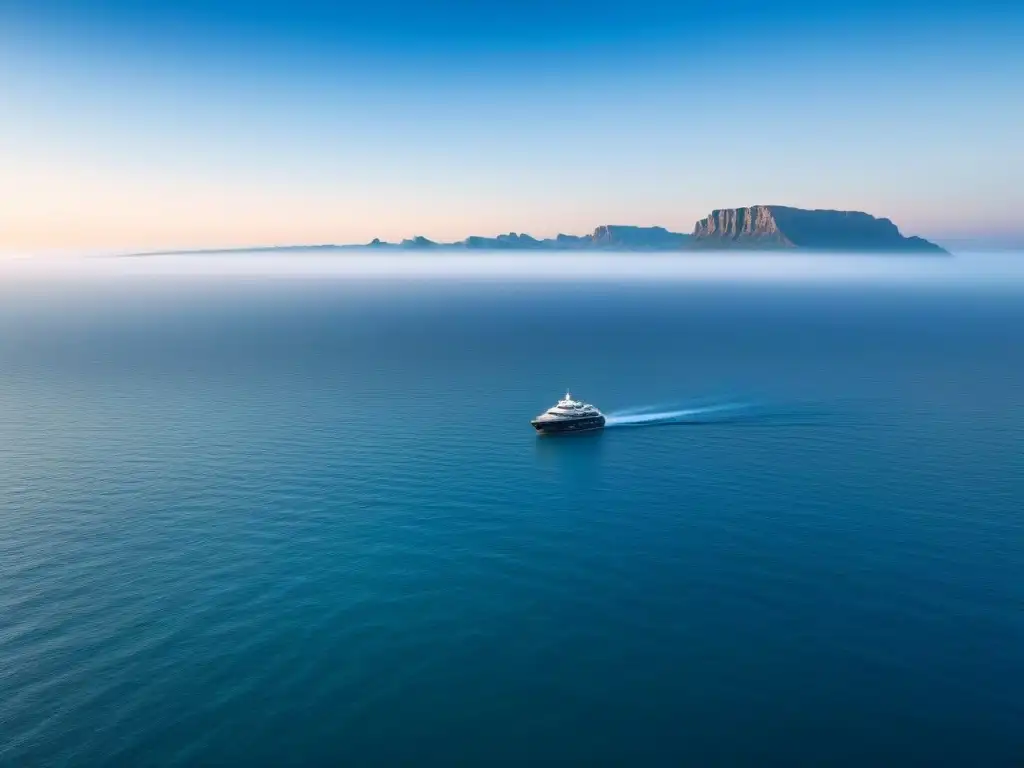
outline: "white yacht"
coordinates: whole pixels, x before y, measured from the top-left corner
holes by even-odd
[[[605,417],[595,406],[573,399],[570,393],[566,392],[565,397],[554,406],[533,419],[531,423],[539,433],[555,433],[601,429],[605,424]]]

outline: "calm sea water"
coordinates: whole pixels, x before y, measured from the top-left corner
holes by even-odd
[[[0,765],[596,764],[1013,765],[1024,757],[1024,281],[982,286],[897,279],[578,281],[438,279],[415,282],[311,274],[158,274],[131,273],[79,279],[19,275],[0,290]],[[537,438],[527,422],[568,388],[613,416],[611,429],[587,436]]]

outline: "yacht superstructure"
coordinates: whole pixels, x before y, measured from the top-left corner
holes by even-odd
[[[605,417],[595,406],[573,399],[570,393],[566,392],[565,396],[554,406],[530,421],[538,433],[555,433],[581,431],[599,429],[605,425]]]

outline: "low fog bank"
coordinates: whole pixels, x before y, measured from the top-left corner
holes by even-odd
[[[649,254],[627,253],[576,254],[466,253],[434,250],[428,253],[388,254],[353,252],[342,254],[291,253],[167,254],[148,256],[46,255],[9,254],[0,258],[0,270],[8,277],[76,279],[148,276],[301,277],[379,279],[467,279],[531,281],[599,281],[858,282],[944,284],[1024,285],[1024,252],[984,253],[961,253],[953,257],[911,255],[780,253]]]

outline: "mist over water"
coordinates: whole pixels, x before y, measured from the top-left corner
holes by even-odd
[[[550,281],[687,281],[694,282],[875,284],[901,286],[1001,287],[1024,284],[1024,253],[964,253],[951,256],[755,252],[679,253],[518,253],[432,249],[410,253],[351,251],[319,253],[305,251],[277,252],[190,253],[134,256],[103,255],[46,255],[12,254],[0,259],[0,273],[10,276],[107,279],[118,276],[269,277],[445,280],[462,279]]]

